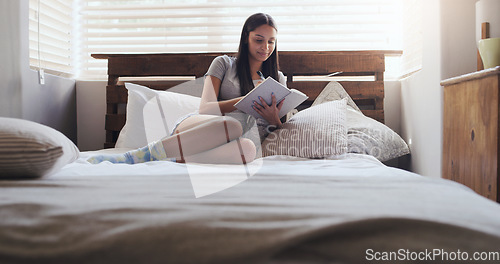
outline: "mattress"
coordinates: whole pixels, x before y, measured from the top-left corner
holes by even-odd
[[[425,177],[406,171],[386,166],[371,156],[351,154],[323,159],[305,159],[286,156],[272,156],[259,159],[248,165],[220,165],[186,164],[158,161],[132,165],[104,163],[92,165],[85,161],[93,152],[84,152],[78,160],[65,166],[56,174],[44,179],[23,181],[0,181],[0,263],[278,263],[364,263],[369,260],[416,260],[441,261],[459,257],[472,260],[482,252],[490,253],[489,258],[498,256],[500,241],[500,205],[478,195],[463,185],[443,179]],[[99,151],[102,152],[124,152],[123,148]]]

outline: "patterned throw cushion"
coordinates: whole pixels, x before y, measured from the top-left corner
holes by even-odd
[[[321,158],[334,155],[340,155],[346,153],[347,149],[346,107],[347,99],[343,99],[328,102],[305,109],[297,113],[280,128],[269,134],[262,144],[262,148],[263,156],[276,155],[285,155],[309,158]]]

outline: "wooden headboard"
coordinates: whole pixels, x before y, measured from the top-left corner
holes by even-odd
[[[384,85],[385,55],[401,55],[400,51],[283,51],[278,53],[280,69],[287,78],[288,87],[300,90],[309,96],[309,100],[305,101],[302,107],[306,107],[311,104],[330,80],[323,78],[312,79],[311,76],[324,76],[341,71],[334,77],[350,79],[343,81],[339,81],[365,114],[379,121],[384,123]],[[188,76],[201,77],[205,74],[213,59],[222,54],[235,55],[230,53],[173,53],[171,54],[93,54],[94,59],[108,59],[108,82],[106,90],[106,100],[107,106],[105,123],[106,137],[105,148],[113,147],[126,120],[125,113],[118,112],[119,106],[127,103],[128,94],[123,84],[119,81],[121,77],[141,77]],[[185,81],[173,80],[142,83],[153,89],[166,90]],[[131,82],[142,84],[140,80]],[[357,79],[353,77],[363,77],[363,79]]]

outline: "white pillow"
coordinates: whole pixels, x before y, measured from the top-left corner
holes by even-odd
[[[263,156],[276,155],[285,155],[309,158],[323,158],[328,156],[345,154],[347,150],[347,138],[346,113],[347,99],[342,99],[323,103],[300,111],[284,124],[282,128],[276,130],[269,134],[262,144],[262,148]]]
[[[128,90],[128,98],[126,119],[126,123],[120,133],[115,146],[117,148],[137,148],[145,146],[149,142],[161,139],[166,136],[170,135],[179,119],[191,113],[198,111],[201,98],[189,95],[166,91],[157,91],[144,86],[131,83],[125,83],[125,86]]]
[[[77,159],[79,155],[79,151],[75,144],[59,131],[41,124],[26,120],[0,117],[0,178],[18,179],[42,177],[54,173],[63,166]]]

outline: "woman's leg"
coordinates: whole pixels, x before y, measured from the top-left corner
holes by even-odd
[[[251,162],[255,159],[256,153],[256,148],[254,144],[250,139],[244,138],[239,138],[228,143],[201,153],[200,153],[185,157],[185,162],[205,163],[220,164],[245,164]]]
[[[180,132],[190,129],[204,123],[218,119],[222,118],[222,116],[212,115],[202,114],[198,114],[196,115],[192,115],[185,119],[176,127],[176,131],[175,132],[174,130],[174,134],[177,131]]]
[[[255,145],[251,141],[243,140],[233,141],[242,135],[242,128],[240,123],[235,119],[230,117],[203,115],[197,115],[188,118],[181,123],[177,128],[177,133],[171,136],[165,138],[160,141],[150,143],[146,147],[118,155],[104,155],[92,157],[88,161],[92,163],[99,163],[103,161],[109,161],[115,163],[136,163],[169,158],[174,158],[181,162],[187,157],[187,161],[198,162],[223,163],[245,163],[253,161],[255,157]],[[222,148],[217,148],[220,146],[225,146]]]
[[[217,147],[228,143],[242,136],[242,127],[238,120],[231,117],[223,116],[201,115],[196,115],[188,118],[181,122],[173,135],[162,140],[163,146],[168,157],[174,157],[180,159],[184,157],[204,152]]]

